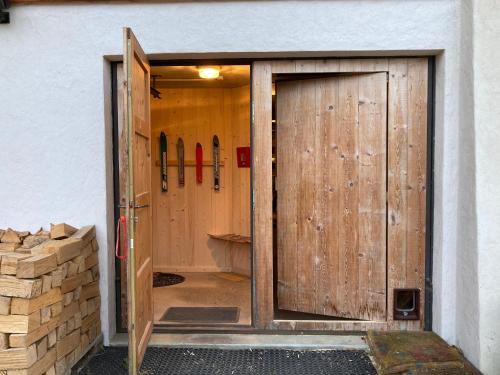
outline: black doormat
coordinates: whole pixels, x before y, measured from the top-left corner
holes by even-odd
[[[184,323],[237,323],[239,320],[239,307],[170,307],[165,313],[159,321],[164,321]]]
[[[348,375],[377,375],[376,371],[365,352],[357,350],[346,350],[302,351],[278,349],[244,349],[238,350],[218,349],[163,348],[153,347],[147,349],[141,369],[141,375],[235,375]],[[127,375],[127,348],[105,348],[90,359],[86,366],[78,372],[83,375],[101,375],[105,374],[122,375]]]
[[[177,284],[181,283],[185,281],[185,277],[176,274],[159,272],[154,272],[153,275],[153,288],[168,286]]]

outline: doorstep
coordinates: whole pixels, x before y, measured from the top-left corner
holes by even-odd
[[[182,333],[157,333],[152,335],[149,346],[152,347],[179,347],[225,349],[246,349],[250,348],[271,349],[285,349],[300,350],[313,349],[317,350],[324,349],[361,350],[367,351],[368,347],[362,335],[322,335],[256,334],[230,334],[194,333],[190,334]],[[110,340],[110,346],[127,346],[127,334],[117,334]]]

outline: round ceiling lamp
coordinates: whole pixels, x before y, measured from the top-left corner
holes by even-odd
[[[200,78],[207,79],[215,79],[219,77],[220,72],[219,67],[200,67],[198,68],[199,76]]]

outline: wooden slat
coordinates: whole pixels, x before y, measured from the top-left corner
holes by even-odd
[[[357,127],[358,119],[358,79],[352,76],[339,79],[339,103],[338,107],[339,115],[339,156],[341,160],[338,172],[337,188],[339,189],[339,276],[337,287],[337,315],[343,317],[354,317],[352,313],[359,310],[358,300],[359,272],[357,259],[358,255],[358,222],[359,174],[357,158],[359,151],[358,131]]]
[[[361,300],[366,301],[366,309],[359,305],[361,316],[368,320],[386,320],[386,219],[387,215],[386,204],[387,195],[386,182],[387,158],[386,148],[387,142],[387,73],[374,73],[374,74],[359,76],[359,193],[359,214],[358,218],[359,248],[358,252],[359,266],[359,282],[358,291]]]
[[[420,289],[420,312],[424,314],[425,276],[425,244],[426,222],[426,190],[427,180],[426,176],[427,162],[427,82],[427,58],[409,60],[408,66],[408,188],[407,250],[406,287]],[[422,328],[424,319],[420,319]]]
[[[389,212],[388,223],[388,278],[389,288],[388,292],[389,320],[393,320],[392,312],[394,288],[420,288],[420,320],[415,322],[401,322],[400,325],[410,329],[422,329],[424,321],[425,267],[426,188],[427,180],[426,172],[427,160],[427,58],[417,59],[389,59],[389,70],[388,167],[388,208]]]
[[[253,174],[253,214],[254,240],[255,300],[259,302],[254,308],[255,325],[259,328],[263,328],[270,323],[273,317],[273,244],[272,207],[272,87],[271,64],[264,62],[254,62],[253,67],[252,97],[253,103],[253,126],[252,130],[253,148],[252,158]]]
[[[295,147],[296,134],[299,127],[298,121],[295,117],[295,112],[292,105],[298,101],[297,95],[298,91],[295,82],[281,82],[276,85],[277,105],[277,130],[276,138],[280,140],[277,144],[277,175],[276,179],[277,201],[277,250],[279,254],[287,250],[294,253],[293,256],[278,256],[278,270],[277,290],[278,296],[278,305],[279,309],[297,310],[297,284],[298,278],[297,255],[297,189],[298,153],[292,151]]]
[[[406,267],[407,251],[406,247],[407,227],[407,188],[408,152],[407,148],[408,140],[407,126],[408,122],[408,106],[407,59],[392,59],[389,65],[388,135],[388,267],[388,306],[393,307],[393,289],[404,287],[406,279]],[[393,319],[393,310],[389,307],[388,316],[389,321]]]

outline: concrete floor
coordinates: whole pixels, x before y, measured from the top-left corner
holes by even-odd
[[[174,322],[164,322],[160,320],[164,313],[171,307],[240,307],[240,314],[238,324],[243,325],[251,325],[251,280],[247,277],[231,273],[178,273],[187,279],[182,283],[170,286],[153,289],[154,316],[155,324],[177,324]]]
[[[201,348],[232,349],[246,349],[250,348],[271,349],[291,349],[295,350],[322,349],[336,349],[369,350],[363,336],[357,335],[306,335],[274,334],[228,334],[188,333],[184,334],[170,333],[160,333],[158,334],[153,334],[149,343],[150,347],[178,347]],[[116,334],[109,345],[114,346],[127,346],[128,342],[127,334]]]

